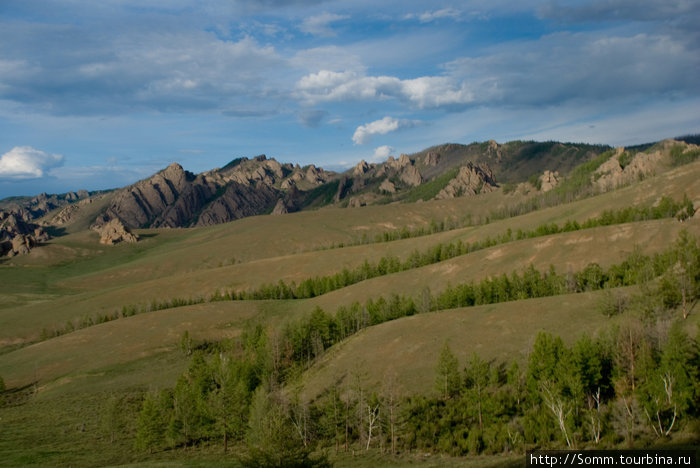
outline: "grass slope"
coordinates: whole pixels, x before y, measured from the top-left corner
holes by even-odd
[[[310,250],[333,243],[358,241],[365,232],[370,239],[377,233],[406,226],[414,227],[426,226],[440,213],[443,218],[463,219],[466,215],[487,216],[485,207],[502,205],[510,198],[499,192],[476,197],[469,204],[463,199],[345,210],[330,209],[273,217],[269,216],[249,218],[205,229],[159,230],[143,231],[144,240],[135,245],[99,246],[95,233],[84,232],[56,239],[51,244],[33,251],[31,255],[0,264],[0,344],[4,345],[37,339],[43,328],[61,328],[67,320],[76,321],[82,317],[117,312],[125,305],[145,305],[154,300],[210,296],[217,288],[243,290],[281,279],[288,282],[329,274],[389,255],[404,258],[414,250],[422,251],[437,243],[461,241],[471,242],[502,234],[508,229],[532,229],[544,223],[562,223],[568,219],[581,221],[598,216],[605,209],[618,209],[633,205],[650,205],[664,195],[680,199],[685,192],[693,199],[700,199],[700,164],[695,163],[614,192],[488,224],[387,243],[370,244],[327,250]],[[581,230],[579,238],[583,257],[587,256],[585,239],[600,240]],[[356,289],[344,289],[345,300],[351,300]],[[434,266],[438,274],[446,266]],[[629,241],[647,243],[649,238]]]

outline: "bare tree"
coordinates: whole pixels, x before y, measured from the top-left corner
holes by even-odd
[[[572,410],[567,407],[566,401],[559,393],[552,390],[552,384],[548,382],[541,382],[540,386],[542,397],[546,407],[549,409],[557,421],[558,425],[564,436],[568,447],[573,449],[573,444],[566,427],[566,419]]]
[[[589,412],[589,421],[591,434],[591,438],[597,446],[600,440],[601,430],[601,418],[600,387],[598,387],[596,393],[587,395],[588,408]]]
[[[674,426],[678,415],[677,405],[673,400],[673,387],[675,380],[672,372],[668,371],[660,376],[663,386],[663,395],[655,395],[653,403],[655,410],[655,422],[652,418],[647,408],[644,409],[645,413],[653,431],[657,437],[667,437],[670,433]],[[667,407],[672,414],[671,420],[663,424],[661,414]]]
[[[365,450],[369,450],[370,444],[372,439],[373,431],[377,422],[380,412],[381,403],[379,399],[376,394],[373,394],[367,403],[366,406],[368,418],[367,419],[367,442]]]

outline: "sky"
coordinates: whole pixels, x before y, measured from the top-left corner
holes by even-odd
[[[700,4],[697,0],[464,0],[456,1],[374,0],[0,0],[0,197],[112,188],[131,184],[175,162],[196,173],[220,167],[236,157],[264,154],[276,160],[340,170],[364,160],[374,162],[447,142],[467,144],[476,141],[549,140],[624,145],[637,144],[700,132]]]

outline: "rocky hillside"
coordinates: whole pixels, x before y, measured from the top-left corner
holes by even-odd
[[[350,208],[374,204],[460,197],[493,191],[503,184],[517,188],[514,193],[547,192],[577,174],[571,169],[585,167],[585,176],[595,190],[605,191],[655,173],[663,168],[697,157],[698,147],[684,142],[665,140],[656,144],[628,149],[594,145],[547,142],[512,142],[501,144],[491,141],[467,145],[449,144],[433,147],[411,155],[390,156],[382,163],[361,162],[343,173],[330,172],[321,168],[280,163],[263,155],[251,159],[239,158],[220,168],[197,174],[185,170],[176,162],[150,177],[127,187],[108,192],[88,193],[84,191],[0,200],[0,220],[2,224],[0,243],[1,254],[12,255],[25,252],[49,236],[41,227],[83,226],[77,229],[90,227],[101,234],[103,243],[134,242],[138,238],[130,231],[137,228],[169,228],[203,226],[223,223],[249,216],[264,214],[280,214],[330,205]]]

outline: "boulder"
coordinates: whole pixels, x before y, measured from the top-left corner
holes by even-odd
[[[539,178],[541,185],[541,192],[547,192],[551,190],[557,186],[560,182],[560,177],[558,171],[553,171],[545,170],[543,174]]]
[[[130,231],[118,218],[112,218],[101,224],[92,225],[91,229],[94,230],[100,234],[100,244],[113,245],[121,242],[134,243],[139,240],[138,236]]]
[[[381,184],[378,189],[382,192],[386,192],[392,194],[396,192],[396,189],[394,185],[389,179],[385,179]]]

